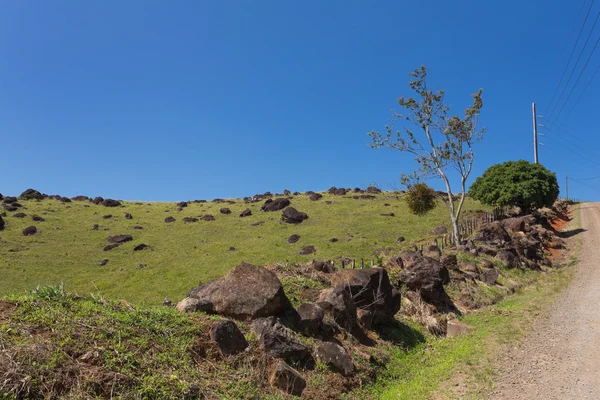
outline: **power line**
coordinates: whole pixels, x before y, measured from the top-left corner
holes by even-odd
[[[546,110],[546,114],[551,106],[561,85],[569,66],[578,44],[591,11],[593,5],[595,0],[592,0],[590,7],[587,12],[585,19],[580,30],[574,46],[572,50],[567,63],[558,84],[556,88],[552,98]],[[576,25],[576,23],[580,13],[581,13],[581,9],[575,22],[574,28]],[[585,4],[585,0],[582,6],[582,10]]]
[[[570,178],[572,179],[581,181],[586,180],[595,180],[600,179],[600,176],[596,176],[598,177],[586,178]]]
[[[570,143],[574,146],[578,148],[587,153],[592,149],[598,146],[592,143],[588,143],[579,137],[578,139],[579,142],[584,142],[582,143],[588,147],[585,148],[581,147],[576,143],[573,142],[565,136],[558,132],[553,131],[552,129],[544,125],[542,127],[560,137],[564,140]],[[551,121],[547,121],[555,128],[561,131],[566,135],[571,136],[575,136],[568,132]],[[600,153],[596,153],[598,154],[593,154],[593,156],[600,157]]]
[[[593,155],[588,155],[587,151],[583,148],[572,142],[558,133],[548,129],[547,130],[555,134],[557,138],[561,139],[579,150],[576,151],[568,147],[563,145],[563,149],[565,149],[570,152],[578,156],[583,158],[589,162],[593,163],[596,166],[600,166],[600,163],[595,159]],[[546,136],[551,139],[555,138],[551,136]]]
[[[580,182],[577,180],[570,178],[570,180],[575,182],[581,185],[583,185],[594,189],[600,191],[600,188],[583,182]]]
[[[574,105],[570,110],[566,117],[562,120],[561,126],[563,125],[566,120],[570,117],[572,113],[583,97],[585,93],[600,70],[600,64],[599,64],[591,78],[582,92]]]

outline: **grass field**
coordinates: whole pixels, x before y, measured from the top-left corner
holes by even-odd
[[[109,298],[152,304],[162,302],[165,296],[178,301],[192,286],[220,276],[242,261],[259,265],[278,263],[308,262],[313,259],[335,259],[343,257],[372,259],[376,250],[387,246],[399,250],[414,241],[428,238],[433,227],[449,224],[448,210],[442,204],[426,217],[418,217],[409,213],[405,201],[396,193],[383,192],[371,200],[325,194],[321,200],[311,201],[307,195],[293,196],[291,206],[308,214],[310,218],[297,226],[280,221],[281,212],[260,212],[263,202],[248,204],[234,198],[235,204],[193,203],[179,212],[175,203],[141,203],[125,202],[122,207],[110,208],[80,200],[64,204],[55,200],[21,201],[26,218],[14,218],[11,212],[5,217],[6,227],[0,234],[0,295],[22,292],[40,285],[63,284],[67,290],[80,293],[99,293]],[[110,251],[104,251],[109,236],[131,234],[134,239]],[[183,217],[196,217],[207,214],[213,215],[217,220],[184,224]],[[22,229],[34,224],[40,232],[32,236],[22,236]],[[301,248],[309,245],[316,246],[317,253],[305,256],[298,254]],[[477,202],[467,200],[464,211],[486,209]],[[289,244],[286,239],[293,234],[301,235],[301,239],[296,244]],[[253,211],[251,216],[240,219],[239,214],[248,207]],[[150,249],[134,252],[133,247],[143,242]],[[221,207],[229,207],[233,213],[227,215],[218,213]],[[43,216],[44,222],[32,222],[32,215]],[[398,236],[405,236],[406,242],[402,245],[396,245]],[[164,219],[169,216],[176,218],[176,222],[165,224]],[[98,266],[102,259],[110,259],[106,266]],[[125,219],[125,213],[132,213],[133,219]],[[384,213],[395,213],[393,217],[379,215]],[[92,230],[93,224],[99,224],[99,230]],[[135,230],[133,226],[142,226],[144,230]]]

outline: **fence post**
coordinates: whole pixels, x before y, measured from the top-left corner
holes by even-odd
[[[353,258],[352,263],[352,269],[355,269],[355,261]]]
[[[364,260],[365,259],[361,258],[361,269],[364,269]]]
[[[375,267],[374,266],[374,260],[371,260],[371,268]]]

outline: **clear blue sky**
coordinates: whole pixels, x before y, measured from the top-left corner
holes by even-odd
[[[422,64],[428,66],[430,86],[444,89],[455,111],[464,110],[477,88],[484,88],[483,123],[489,128],[485,140],[479,144],[471,182],[492,164],[509,160],[533,159],[531,103],[537,102],[540,115],[546,111],[578,33],[570,35],[584,0],[434,1],[143,1],[4,1],[0,15],[0,104],[1,164],[0,193],[18,194],[29,186],[50,194],[100,196],[134,200],[179,200],[245,196],[263,192],[323,190],[331,186],[352,187],[376,183],[385,188],[397,183],[400,171],[409,172],[415,164],[407,154],[369,148],[368,130],[383,129],[399,96],[409,94],[407,72]],[[599,75],[560,132],[578,147],[549,132],[540,151],[540,161],[557,173],[562,190],[565,173],[578,179],[600,176],[600,153],[596,117]],[[600,200],[600,179],[570,184],[571,196]],[[573,96],[572,104],[600,61],[599,49]],[[591,12],[591,22],[600,10],[598,3]],[[598,26],[587,49],[600,34]]]

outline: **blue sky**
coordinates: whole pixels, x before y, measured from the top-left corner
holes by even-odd
[[[410,156],[395,151],[370,149],[367,131],[384,128],[399,96],[410,95],[407,73],[422,64],[428,66],[430,87],[444,89],[455,112],[468,107],[471,93],[484,88],[482,123],[489,128],[485,140],[478,144],[474,169],[469,183],[495,162],[533,158],[531,103],[538,102],[538,115],[546,112],[590,2],[576,1],[543,0],[527,1],[317,1],[143,1],[5,1],[0,14],[0,122],[2,173],[0,193],[17,194],[29,187],[51,194],[100,196],[134,200],[165,201],[245,196],[263,192],[323,190],[331,186],[352,187],[376,183],[385,189],[398,184],[399,172],[410,172],[415,165]],[[570,183],[570,196],[600,200],[600,179],[581,180],[600,176],[600,152],[595,115],[600,77],[590,87],[565,124],[541,138],[540,161],[558,175],[562,190],[565,174],[582,181]],[[600,61],[600,54],[594,55],[563,114],[564,118]],[[600,9],[594,6],[581,44]],[[588,51],[600,33],[599,27],[590,40]]]

